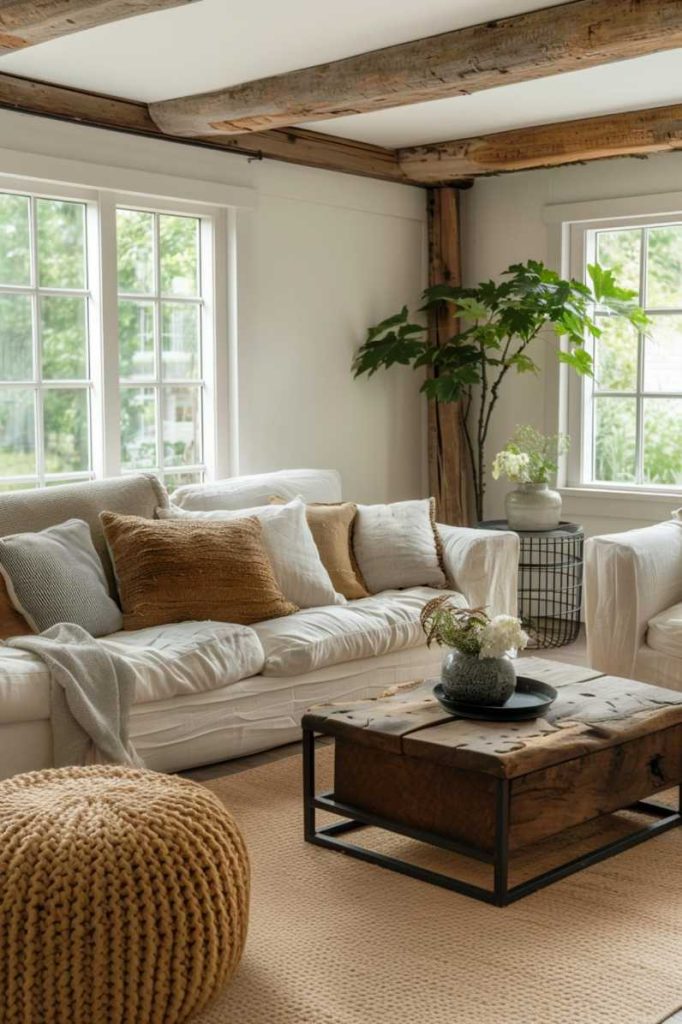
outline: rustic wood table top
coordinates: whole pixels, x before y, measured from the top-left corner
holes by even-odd
[[[682,693],[622,678],[604,675],[591,669],[529,657],[516,662],[518,674],[548,683],[558,690],[558,697],[545,716],[533,720],[503,723],[456,719],[441,708],[432,692],[436,679],[423,680],[398,686],[378,698],[311,707],[304,719],[304,727],[334,736],[345,736],[370,747],[510,779],[623,743],[682,722]]]

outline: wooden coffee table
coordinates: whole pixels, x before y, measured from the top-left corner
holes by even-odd
[[[304,765],[304,824],[306,840],[499,906],[507,904],[680,824],[680,811],[649,802],[644,798],[682,782],[682,693],[601,674],[593,670],[528,657],[519,663],[519,672],[557,687],[559,695],[546,717],[526,722],[492,723],[453,718],[442,710],[431,693],[435,679],[398,687],[389,695],[376,699],[312,707],[303,719]],[[509,882],[509,854],[594,818],[628,808],[653,816],[654,822],[511,888]],[[360,846],[341,837],[365,826],[384,829],[490,864],[494,870],[494,887],[490,890]],[[315,793],[315,734],[335,737],[334,792]],[[319,828],[315,822],[317,809],[340,815],[345,820]]]

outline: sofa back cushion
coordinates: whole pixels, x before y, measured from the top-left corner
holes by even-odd
[[[116,597],[116,586],[112,567],[99,518],[100,513],[107,510],[154,519],[156,507],[168,507],[168,495],[160,481],[151,474],[136,474],[116,478],[57,486],[41,489],[11,492],[0,494],[0,537],[23,532],[37,532],[74,518],[83,520],[89,525],[93,543],[103,565],[110,594]]]
[[[305,502],[323,502],[328,503],[341,501],[341,478],[337,470],[295,469],[226,479],[208,484],[195,484],[182,486],[172,494],[172,502],[183,509],[201,511],[224,510],[239,510],[268,504],[273,495],[289,500],[301,496]]]
[[[125,629],[138,629],[165,623],[212,620],[246,625],[297,611],[297,607],[286,599],[279,588],[265,547],[261,523],[256,518],[241,518],[229,521],[181,520],[150,521],[143,518],[103,512],[101,519],[115,568]]]

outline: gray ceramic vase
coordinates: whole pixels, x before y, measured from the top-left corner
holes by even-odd
[[[514,663],[507,657],[480,659],[474,655],[465,654],[451,649],[443,658],[441,682],[445,693],[448,697],[463,703],[498,706],[504,704],[514,692],[516,685],[516,676]]]

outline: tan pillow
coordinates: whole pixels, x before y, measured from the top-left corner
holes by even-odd
[[[0,641],[14,636],[31,634],[32,630],[22,615],[13,606],[8,595],[6,585],[4,578],[0,574]]]
[[[291,614],[299,609],[285,598],[278,586],[264,545],[261,524],[254,518],[237,519],[229,522],[196,520],[160,521],[105,512],[100,516],[116,575],[125,629],[132,630],[165,623],[208,620],[247,624]]]
[[[336,504],[327,504],[315,503],[306,505],[306,518],[314,539],[322,562],[331,579],[334,589],[348,599],[353,600],[370,596],[366,588],[354,556],[352,541],[353,526],[357,511],[357,506],[349,502]],[[286,499],[271,497],[271,504],[284,504]]]

